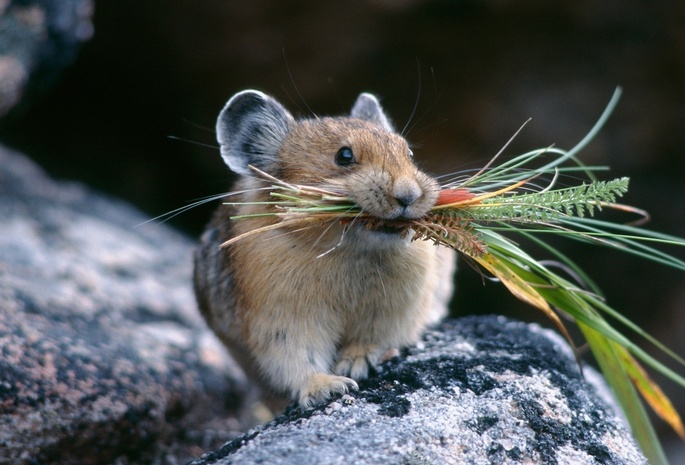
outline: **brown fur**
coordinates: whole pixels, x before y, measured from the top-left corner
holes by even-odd
[[[451,291],[454,257],[452,251],[421,241],[411,242],[409,237],[366,230],[363,225],[334,223],[307,230],[278,229],[246,237],[222,249],[219,244],[237,235],[280,220],[268,217],[231,221],[228,217],[235,214],[234,207],[221,206],[204,234],[196,256],[195,283],[199,305],[209,324],[251,375],[261,379],[271,390],[298,400],[305,408],[322,401],[334,393],[341,393],[356,387],[355,379],[363,379],[388,350],[414,343],[426,325],[437,322],[444,314]],[[416,168],[404,139],[374,123],[355,118],[341,117],[304,120],[292,123],[278,153],[279,169],[274,175],[288,182],[338,188],[349,194],[364,210],[381,219],[421,217],[435,203],[438,187],[434,180]],[[247,201],[267,200],[268,193],[254,190],[263,183],[245,175],[235,186],[235,191],[248,190],[240,200]],[[334,161],[335,154],[343,145],[353,150],[357,163],[352,166],[338,166]],[[237,213],[244,214],[262,211],[263,206],[240,206]],[[398,202],[398,197],[411,198],[411,203],[405,207]]]

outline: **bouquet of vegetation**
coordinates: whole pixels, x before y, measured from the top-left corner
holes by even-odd
[[[414,230],[413,240],[427,240],[452,248],[496,278],[516,297],[542,311],[571,342],[559,314],[571,316],[584,335],[606,379],[613,389],[624,411],[636,438],[651,463],[666,463],[665,457],[638,394],[685,440],[685,431],[681,419],[668,399],[642,368],[644,363],[685,388],[685,378],[654,358],[608,321],[607,316],[640,338],[656,346],[678,365],[685,365],[685,361],[609,306],[588,276],[571,259],[544,241],[552,234],[634,255],[685,271],[685,261],[654,248],[660,243],[685,246],[685,240],[640,228],[635,222],[629,225],[597,219],[598,213],[609,209],[620,210],[646,220],[647,212],[616,202],[629,188],[629,178],[599,181],[594,173],[605,168],[583,165],[575,156],[593,138],[615,106],[620,94],[617,90],[602,116],[587,136],[571,150],[565,151],[553,147],[532,151],[497,164],[499,154],[485,167],[477,172],[452,179],[442,185],[437,202],[423,218],[412,220],[398,220],[395,226]],[[271,204],[277,206],[276,211],[264,214],[281,216],[280,222],[246,233],[250,235],[286,226],[317,227],[326,222],[345,221],[365,222],[373,228],[375,219],[365,214],[350,198],[339,192],[283,182],[253,167],[256,175],[270,182]],[[514,240],[516,235],[538,244],[555,258],[565,277],[552,270],[548,263],[537,260],[523,250]],[[560,179],[579,179],[580,174],[589,179],[579,185],[559,187]],[[229,241],[239,241],[245,234]]]

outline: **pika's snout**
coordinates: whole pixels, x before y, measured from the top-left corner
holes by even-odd
[[[392,217],[397,218],[415,219],[421,217],[426,214],[435,202],[438,188],[436,181],[423,172],[417,171],[414,176],[401,176],[395,179],[389,192],[390,202],[395,204]]]
[[[406,209],[408,207],[414,204],[422,195],[422,190],[420,185],[415,179],[404,177],[395,181],[392,190],[392,195],[399,206]]]

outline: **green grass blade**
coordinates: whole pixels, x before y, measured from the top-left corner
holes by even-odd
[[[552,305],[567,313],[578,321],[587,325],[626,348],[642,361],[685,388],[685,377],[679,375],[651,356],[619,331],[614,328],[600,315],[600,311],[606,313],[654,345],[678,363],[685,365],[684,360],[653,337],[604,302],[600,297],[585,291],[546,268],[522,250],[514,243],[494,232],[485,230],[478,230],[488,248],[489,252],[505,263],[523,279],[537,287],[537,292],[541,295]]]
[[[583,333],[607,382],[611,387],[627,419],[633,434],[650,464],[655,465],[669,465],[663,450],[642,402],[635,388],[627,375],[615,350],[615,342],[609,340],[586,324],[578,323],[579,327]]]

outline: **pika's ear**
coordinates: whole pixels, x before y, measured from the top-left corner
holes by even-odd
[[[220,144],[222,158],[232,171],[245,175],[254,175],[247,165],[252,165],[266,172],[273,172],[278,166],[278,152],[294,120],[291,114],[279,103],[271,97],[261,92],[253,90],[245,90],[234,95],[227,103],[219,115],[216,126],[217,139]]]
[[[390,119],[386,116],[377,98],[373,95],[369,93],[361,93],[357,99],[352,109],[351,114],[352,117],[372,122],[381,126],[391,132],[395,131]]]

